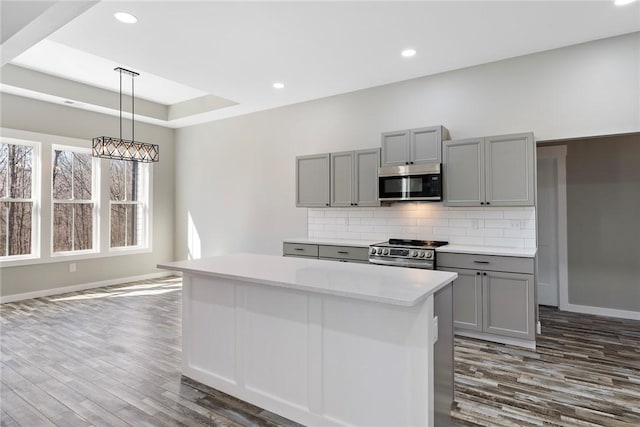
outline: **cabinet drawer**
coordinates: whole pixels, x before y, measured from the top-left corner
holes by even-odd
[[[369,257],[368,253],[370,248],[366,247],[337,246],[326,245],[319,245],[319,258],[327,258],[348,260],[361,261],[368,261]]]
[[[480,270],[512,272],[530,274],[534,273],[534,258],[512,257],[485,255],[457,254],[445,253],[439,252],[437,255],[437,269],[445,269],[447,267]]]
[[[308,257],[318,257],[318,245],[310,244],[303,244],[283,242],[283,255],[305,256]]]

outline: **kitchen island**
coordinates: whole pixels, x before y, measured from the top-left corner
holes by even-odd
[[[454,273],[251,254],[232,255],[162,264],[157,267],[183,272],[182,341],[182,371],[185,376],[305,425],[363,425],[434,426],[435,407],[440,406],[447,415],[452,396],[452,369],[451,282],[458,276]],[[433,364],[437,353],[443,354],[446,361],[436,371]],[[435,398],[434,387],[440,382],[445,386],[445,395]],[[441,348],[434,351],[436,341]]]

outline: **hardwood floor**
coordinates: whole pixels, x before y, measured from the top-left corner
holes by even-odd
[[[293,426],[297,424],[180,376],[180,278],[168,278],[109,287],[0,305],[0,422],[2,426],[164,426],[187,425],[243,426]],[[541,316],[543,328],[536,352],[461,337],[456,339],[456,402],[453,414],[462,426],[640,426],[640,322],[572,314],[542,307]]]

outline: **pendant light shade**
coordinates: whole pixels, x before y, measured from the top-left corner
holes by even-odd
[[[120,137],[101,136],[93,138],[92,147],[92,155],[95,157],[142,162],[149,163],[159,161],[159,145],[135,141],[135,105],[134,78],[140,74],[120,67],[113,69],[120,73]],[[128,74],[131,78],[131,97],[132,107],[131,112],[132,116],[131,123],[131,140],[122,138],[122,74]]]

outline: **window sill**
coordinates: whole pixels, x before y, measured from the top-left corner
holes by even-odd
[[[34,257],[6,260],[0,260],[0,268],[45,264],[93,259],[108,258],[119,256],[141,254],[153,252],[151,248],[143,248],[138,247],[130,249],[126,248],[111,249],[106,252],[101,252],[67,253],[63,254],[59,253],[46,258],[42,257]]]

